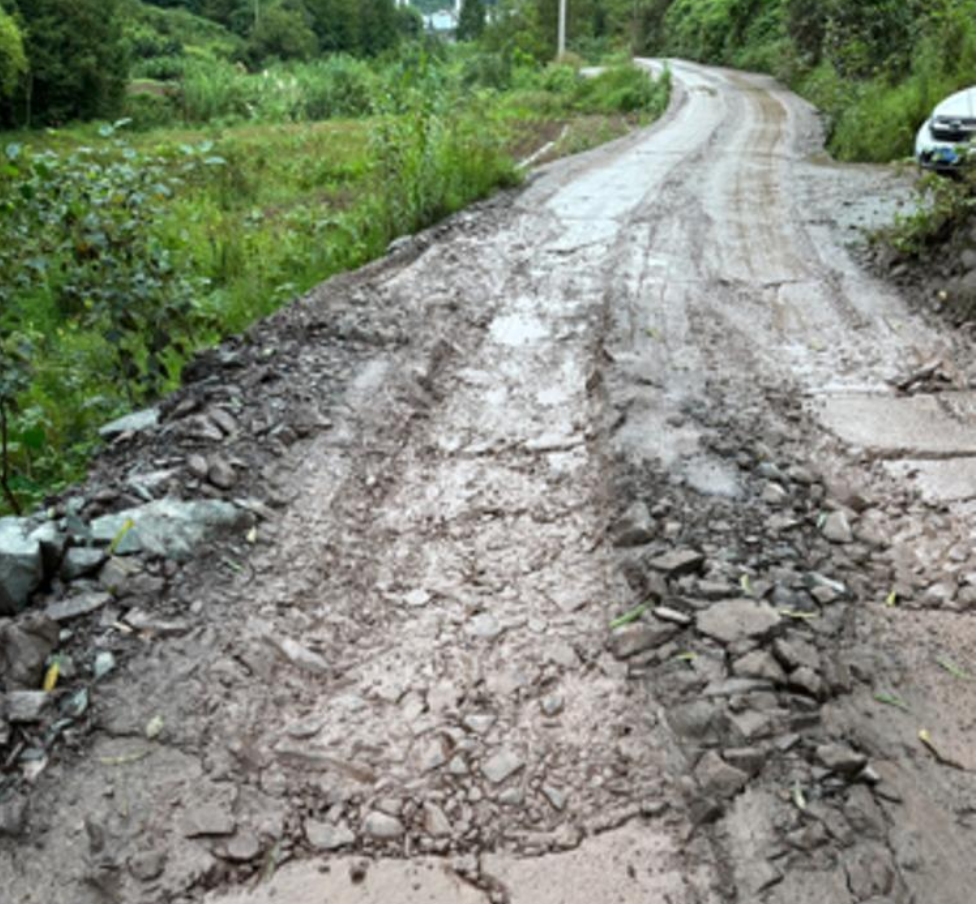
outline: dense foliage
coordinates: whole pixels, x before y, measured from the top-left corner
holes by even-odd
[[[260,74],[212,57],[188,59],[179,99],[147,95],[165,105],[163,127],[137,131],[133,122],[9,136],[0,149],[0,492],[0,510],[29,505],[79,475],[93,446],[97,426],[177,384],[183,364],[193,350],[241,329],[333,274],[359,265],[382,253],[394,237],[424,226],[519,178],[515,161],[527,135],[559,133],[567,119],[593,125],[567,134],[565,148],[576,150],[604,137],[622,112],[653,116],[667,104],[668,86],[629,65],[614,66],[597,79],[585,79],[573,66],[509,62],[501,74],[475,46],[432,55],[413,48],[380,63],[344,56],[274,65]],[[206,123],[208,137],[183,123]]]
[[[976,0],[646,0],[654,27],[648,36],[654,50],[696,59],[767,70],[790,82],[828,114],[833,148],[842,158],[881,161],[910,154],[916,130],[939,100],[956,90],[976,83]]]

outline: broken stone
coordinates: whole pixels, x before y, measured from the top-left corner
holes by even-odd
[[[549,695],[540,700],[540,706],[544,715],[551,718],[557,716],[563,711],[565,703],[564,698],[558,695]]]
[[[25,608],[33,591],[38,587],[43,577],[43,569],[41,545],[37,539],[30,536],[30,525],[26,518],[0,518],[0,615],[15,615]]]
[[[761,639],[770,635],[780,626],[782,619],[778,612],[766,603],[748,599],[719,601],[698,615],[698,629],[704,634],[728,645],[751,639]]]
[[[214,803],[206,803],[189,808],[184,812],[181,822],[181,827],[184,837],[191,838],[214,836],[228,836],[234,833],[236,826],[234,818],[219,805]]]
[[[646,818],[658,818],[662,816],[669,810],[670,806],[668,802],[664,800],[650,800],[641,803],[640,811],[642,816]]]
[[[363,821],[363,834],[376,840],[394,840],[400,838],[404,833],[404,827],[400,820],[385,813],[377,811],[371,811]]]
[[[639,501],[632,504],[617,522],[613,529],[614,545],[622,548],[640,546],[652,542],[656,533],[654,520],[646,504]]]
[[[809,823],[794,831],[789,833],[786,837],[787,842],[794,848],[808,852],[815,850],[827,844],[830,840],[826,828],[819,822]]]
[[[80,547],[68,549],[61,564],[61,576],[64,581],[73,581],[91,574],[97,571],[106,559],[106,555],[103,550]]]
[[[671,708],[668,713],[668,721],[675,734],[685,739],[700,741],[705,740],[717,730],[717,724],[719,720],[720,710],[714,704],[704,700],[697,700],[693,702]]]
[[[611,649],[615,657],[619,659],[627,659],[645,651],[657,648],[668,642],[679,633],[680,629],[677,625],[667,622],[658,622],[650,623],[642,622],[635,624],[627,625],[613,632],[610,642]]]
[[[525,801],[524,791],[521,787],[515,786],[506,789],[499,794],[497,799],[500,806],[517,807],[521,807]]]
[[[207,472],[207,477],[210,483],[219,489],[230,490],[237,484],[237,475],[235,470],[231,464],[225,459],[221,457],[215,457],[211,462]]]
[[[27,824],[28,803],[27,798],[19,794],[14,795],[0,802],[0,837],[18,837],[23,834]]]
[[[412,608],[421,608],[426,606],[430,603],[432,598],[430,593],[423,589],[415,589],[404,596],[404,602],[407,607]]]
[[[647,563],[650,568],[672,577],[677,577],[699,571],[705,562],[705,557],[701,553],[686,549],[678,549],[652,559]]]
[[[188,502],[167,498],[139,507],[96,519],[91,526],[92,537],[96,542],[106,545],[115,544],[115,552],[121,556],[141,552],[185,562],[192,558],[206,541],[220,535],[242,530],[253,523],[253,515],[230,503],[217,500],[194,501]]]
[[[895,873],[890,854],[880,846],[864,847],[851,850],[845,864],[847,875],[847,884],[856,901],[875,900],[879,897],[889,895],[895,886]]]
[[[239,430],[238,423],[231,413],[219,407],[215,407],[208,410],[207,415],[212,422],[226,435],[229,436],[236,434]]]
[[[290,663],[300,669],[316,674],[329,674],[329,665],[323,657],[291,638],[271,636],[266,638],[284,657]]]
[[[30,539],[35,540],[40,544],[42,560],[42,567],[45,575],[52,576],[58,573],[67,543],[67,536],[59,530],[57,523],[48,521],[30,533]]]
[[[844,813],[855,833],[872,839],[883,840],[886,836],[888,828],[884,813],[876,801],[872,792],[865,785],[856,785],[851,787],[844,808]]]
[[[334,825],[329,822],[308,819],[305,823],[305,835],[310,846],[315,850],[321,852],[329,852],[350,846],[355,842],[355,834],[344,822]]]
[[[112,439],[123,434],[145,432],[158,426],[160,415],[158,408],[152,408],[135,412],[105,424],[98,431],[100,436],[104,439]]]
[[[836,544],[848,544],[853,542],[853,533],[847,515],[842,511],[838,510],[833,512],[826,518],[822,527],[823,536],[829,541]]]
[[[6,696],[8,721],[12,724],[26,724],[39,722],[43,717],[44,711],[51,699],[49,695],[43,691],[32,690],[10,691]]]
[[[542,792],[553,808],[558,812],[565,810],[567,803],[567,795],[562,791],[548,784],[542,786]]]
[[[732,665],[732,673],[739,677],[764,679],[777,684],[786,684],[786,673],[769,652],[756,650],[734,661]]]
[[[801,667],[790,674],[788,681],[789,686],[802,692],[816,699],[820,699],[823,695],[824,691],[824,686],[822,680],[816,672],[807,667]]]
[[[652,614],[656,619],[672,623],[684,627],[690,626],[694,620],[692,616],[678,610],[663,606],[658,606],[653,609]]]
[[[33,689],[39,687],[43,677],[46,661],[59,642],[59,630],[57,624],[46,616],[32,615],[13,622],[0,621],[0,679],[10,688]]]
[[[788,501],[789,495],[785,489],[778,483],[768,483],[764,489],[761,497],[763,502],[770,505],[781,505]]]
[[[465,727],[475,734],[482,735],[486,734],[493,726],[497,720],[497,716],[493,714],[488,713],[486,714],[470,714],[464,717],[463,723]]]
[[[437,805],[428,801],[423,807],[424,819],[424,826],[427,833],[433,837],[443,837],[450,836],[452,829],[450,821],[443,810]]]
[[[867,764],[867,757],[844,744],[834,743],[817,746],[816,751],[817,759],[828,769],[835,773],[850,777],[856,776]]]
[[[243,831],[233,838],[226,844],[226,855],[229,860],[240,863],[245,863],[254,859],[260,855],[262,847],[259,838],[253,833],[249,831]]]
[[[113,556],[107,560],[99,573],[98,580],[101,587],[106,591],[117,597],[124,596],[128,591],[133,581],[143,570],[141,563],[137,560],[127,559]]]
[[[767,758],[766,752],[758,747],[748,747],[744,748],[735,748],[724,750],[722,756],[727,763],[737,769],[751,776],[759,774],[764,766]]]
[[[501,749],[481,764],[481,772],[489,781],[496,785],[501,784],[524,767],[524,761],[515,752],[508,749]]]
[[[63,622],[92,613],[106,605],[112,598],[109,593],[92,592],[71,597],[52,604],[45,609],[45,615],[56,622]]]
[[[448,761],[446,746],[443,738],[438,737],[433,739],[422,749],[420,757],[420,770],[425,773],[433,771],[445,765]]]
[[[728,719],[734,731],[744,742],[749,743],[771,737],[777,734],[781,728],[779,720],[776,714],[752,710],[748,710],[744,712],[731,714]]]
[[[160,637],[171,637],[185,634],[190,628],[190,623],[182,619],[164,619],[153,615],[149,612],[138,608],[132,608],[126,615],[124,620],[129,625],[137,630]]]
[[[792,638],[788,639],[777,639],[773,645],[773,652],[777,659],[788,669],[793,670],[804,666],[815,671],[820,668],[820,656],[818,650],[810,643],[799,638]]]
[[[490,613],[481,613],[472,618],[466,627],[467,633],[476,638],[487,640],[495,640],[504,630],[495,618]]]
[[[749,780],[748,774],[728,764],[715,751],[709,751],[701,759],[695,769],[695,776],[705,793],[724,799],[732,798],[744,788]]]
[[[166,866],[167,856],[164,851],[149,851],[137,853],[128,859],[128,868],[133,877],[142,882],[149,882],[153,881],[161,876]]]
[[[703,580],[698,582],[697,589],[698,594],[703,600],[715,601],[727,599],[735,593],[735,588],[732,584],[721,581],[711,580]]]

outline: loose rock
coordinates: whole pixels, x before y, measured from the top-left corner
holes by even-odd
[[[705,557],[701,553],[691,550],[675,550],[650,560],[647,565],[653,569],[673,577],[677,577],[699,571],[704,563]]]
[[[0,615],[14,615],[25,608],[33,591],[39,586],[43,576],[41,545],[38,540],[30,536],[30,524],[25,518],[0,518]]]
[[[482,774],[491,782],[497,785],[502,783],[524,767],[524,760],[512,750],[502,749],[496,753],[483,763],[481,767]]]
[[[46,661],[59,642],[59,630],[57,624],[46,616],[36,615],[20,619],[15,622],[0,622],[0,679],[10,688],[33,689],[39,687],[43,676]]]
[[[750,639],[759,639],[769,636],[781,625],[782,619],[778,612],[767,604],[749,599],[739,599],[718,602],[698,615],[698,629],[704,634],[728,645]]]
[[[343,823],[333,825],[332,823],[310,819],[305,822],[305,833],[307,841],[314,850],[322,852],[330,852],[352,845],[355,841],[355,835],[350,828]]]
[[[400,820],[385,813],[374,811],[367,815],[363,822],[363,834],[376,840],[394,840],[400,838],[404,833],[404,827]]]
[[[848,519],[846,515],[843,511],[834,511],[826,519],[822,528],[822,532],[825,538],[831,542],[837,544],[850,544],[853,540],[853,533]]]
[[[748,774],[728,764],[715,751],[709,751],[702,758],[695,770],[695,775],[705,793],[725,799],[731,798],[737,794],[745,787],[749,779]]]
[[[825,767],[833,772],[850,777],[857,775],[867,764],[867,757],[844,744],[834,743],[819,746],[816,751],[817,758]]]
[[[656,533],[654,520],[646,504],[639,501],[631,505],[615,525],[613,532],[615,546],[623,548],[645,545],[653,541]]]
[[[674,637],[680,632],[679,626],[668,622],[653,622],[628,625],[616,630],[612,635],[610,643],[613,654],[619,659],[628,659],[642,652],[662,646]]]

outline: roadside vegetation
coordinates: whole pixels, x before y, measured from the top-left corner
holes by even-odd
[[[598,77],[583,77],[581,56],[552,63],[549,44],[539,36],[535,52],[518,44],[534,26],[475,22],[476,39],[453,46],[421,36],[418,13],[383,0],[262,3],[208,0],[155,6],[128,0],[17,0],[0,15],[0,191],[0,512],[26,510],[84,473],[101,425],[178,385],[182,368],[194,352],[246,327],[328,277],[376,258],[396,236],[417,230],[521,178],[517,160],[554,138],[556,154],[580,150],[661,114],[669,99],[669,78],[651,80],[608,38],[589,54],[607,66]]]
[[[976,0],[647,0],[649,14],[648,49],[698,60],[770,72],[816,104],[827,115],[831,151],[842,160],[881,162],[910,156],[915,133],[939,100],[959,89],[976,84]]]

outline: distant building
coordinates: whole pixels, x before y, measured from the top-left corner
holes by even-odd
[[[460,0],[457,5],[458,9],[452,10],[446,9],[424,16],[425,29],[429,32],[444,37],[453,37],[456,32],[458,23]]]

